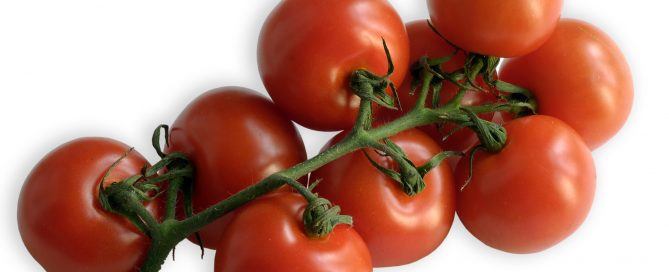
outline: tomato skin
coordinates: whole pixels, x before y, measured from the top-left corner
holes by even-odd
[[[314,190],[321,196],[340,206],[343,214],[352,215],[354,222],[354,227],[366,242],[372,256],[374,267],[402,265],[410,263],[427,255],[439,246],[449,232],[454,217],[455,197],[453,177],[450,169],[444,162],[425,176],[426,189],[414,197],[407,196],[397,182],[389,178],[372,166],[362,151],[356,151],[332,162],[312,173],[311,180],[323,179]],[[424,164],[442,150],[433,140],[418,129],[411,129],[389,138],[401,147],[416,165]],[[397,168],[389,157],[382,157],[372,150],[368,150],[368,154],[382,166]],[[324,149],[339,141],[344,137],[344,133],[339,133]]]
[[[353,228],[347,225],[338,225],[331,234],[321,239],[312,239],[305,234],[301,216],[308,204],[303,197],[295,193],[279,192],[259,198],[233,212],[231,221],[218,245],[215,260],[215,271],[235,272],[250,271],[297,271],[312,272],[325,271],[329,272],[340,271],[345,272],[372,271],[371,257],[363,241]]]
[[[500,1],[478,0],[427,0],[431,20],[440,33],[450,41],[467,51],[487,55],[502,57],[513,57],[527,54],[536,49],[549,38],[559,20],[563,4],[563,0],[518,0]]]
[[[192,161],[195,171],[193,199],[194,211],[199,212],[237,192],[259,181],[269,175],[292,166],[306,159],[306,151],[301,138],[293,123],[280,112],[270,100],[251,90],[240,87],[223,87],[206,92],[191,102],[175,121],[171,128],[167,152],[179,151],[185,153]],[[214,248],[226,221],[224,217],[205,227],[200,232],[205,247]]]
[[[575,131],[558,119],[547,116],[538,115],[513,120],[505,125],[508,135],[507,144],[501,152],[492,154],[481,151],[475,153],[472,180],[457,196],[457,213],[464,226],[476,237],[484,243],[494,248],[513,253],[533,253],[549,248],[567,237],[579,227],[586,217],[592,204],[595,191],[595,167],[590,151]],[[456,169],[455,178],[458,186],[462,186],[469,175],[469,157],[461,159]]]
[[[34,168],[26,180],[20,194],[18,206],[18,224],[22,239],[28,250],[45,270],[58,272],[63,271],[136,271],[141,264],[150,244],[150,239],[142,234],[134,225],[121,216],[106,211],[100,206],[98,198],[98,185],[111,165],[129,150],[129,146],[114,140],[103,138],[79,138],[62,145],[45,156]],[[139,153],[133,151],[114,167],[105,183],[110,184],[139,173],[148,163]],[[147,207],[152,214],[159,218],[160,204],[153,200]]]
[[[386,75],[388,64],[382,42],[384,37],[396,68],[390,79],[399,86],[404,78],[409,64],[409,44],[403,21],[387,0],[333,0],[327,1],[293,0],[281,2],[268,17],[261,31],[258,46],[258,66],[264,84],[268,92],[279,108],[287,114],[291,119],[308,128],[324,131],[350,129],[354,124],[360,100],[349,88],[351,73],[358,69],[366,69],[378,75]]]
[[[509,59],[503,63],[500,72],[500,79],[528,88],[536,96],[539,113],[556,117],[567,123],[579,133],[589,147],[593,150],[602,145],[617,133],[624,124],[631,110],[633,99],[633,82],[630,70],[623,54],[613,40],[595,26],[579,20],[562,19],[551,38],[538,50],[526,56]]]

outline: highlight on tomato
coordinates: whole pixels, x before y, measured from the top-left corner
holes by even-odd
[[[500,57],[512,57],[525,55],[535,50],[548,39],[555,28],[559,20],[563,4],[563,0],[512,0],[500,1],[478,0],[427,0],[428,8],[431,20],[442,35],[459,47],[470,52]]]
[[[332,232],[323,238],[313,238],[305,234],[302,215],[308,203],[300,194],[285,192],[280,192],[264,196],[257,199],[233,212],[230,222],[216,248],[215,266],[214,271],[221,272],[269,271],[289,272],[293,271],[328,272],[332,271],[353,272],[367,272],[372,271],[371,259],[365,243],[351,226],[343,224],[337,225]]]
[[[321,181],[314,189],[320,196],[329,199],[333,204],[341,207],[343,214],[352,215],[354,222],[354,227],[367,244],[375,267],[393,266],[411,263],[426,256],[439,246],[448,234],[453,221],[455,210],[455,196],[453,176],[450,168],[444,163],[433,169],[424,177],[426,188],[415,196],[408,196],[397,181],[390,178],[373,166],[362,151],[355,151],[332,162],[313,172],[309,179]],[[441,148],[428,136],[416,128],[398,134],[389,138],[406,153],[407,157],[416,165],[422,165],[441,152]],[[389,157],[380,155],[372,150],[367,150],[367,154],[381,166],[395,170],[398,165]],[[346,134],[340,133],[327,144],[324,149],[340,141]]]
[[[149,163],[140,154],[121,142],[106,138],[79,138],[64,144],[47,154],[33,169],[25,181],[19,197],[18,210],[18,227],[25,246],[38,263],[47,271],[98,271],[103,272],[136,271],[141,265],[150,244],[150,239],[125,218],[107,211],[100,204],[98,198],[98,188],[108,171],[104,186],[119,181],[139,173]],[[150,201],[147,207],[154,217],[160,218],[162,207],[160,201]],[[117,164],[113,163],[122,158]]]
[[[268,99],[256,92],[242,87],[224,87],[209,91],[199,96],[187,106],[174,122],[169,133],[169,144],[166,149],[166,153],[181,152],[189,157],[195,170],[192,199],[194,212],[197,213],[274,173],[292,166],[306,159],[306,151],[300,135],[291,121]],[[211,249],[215,247],[226,221],[225,217],[209,225],[199,232],[204,246]],[[197,242],[192,236],[191,241]]]
[[[590,148],[594,150],[612,138],[623,126],[631,110],[633,99],[633,81],[631,72],[623,54],[616,44],[606,33],[594,26],[583,21],[571,19],[562,19],[558,25],[554,33],[547,42],[534,52],[528,55],[506,60],[500,70],[500,79],[522,86],[532,91],[537,101],[538,113],[553,116],[563,121],[576,130]]]
[[[385,39],[395,69],[389,79],[399,86],[403,81],[409,65],[409,44],[404,25],[400,17],[387,0],[333,0],[323,1],[301,0],[281,1],[265,21],[258,42],[258,66],[263,83],[276,105],[297,123],[311,129],[326,131],[349,129],[353,127],[361,99],[353,93],[349,85],[352,72],[359,69],[365,69],[377,75],[385,75],[389,67],[383,44]]]
[[[573,129],[558,119],[549,116],[535,115],[514,120],[504,125],[507,132],[507,144],[499,153],[475,152],[473,162],[470,166],[470,157],[463,158],[458,165],[455,174],[456,184],[463,189],[457,195],[457,213],[464,226],[478,239],[491,247],[508,252],[517,253],[530,253],[542,251],[558,243],[573,233],[585,219],[593,201],[595,190],[595,166],[588,147]]]

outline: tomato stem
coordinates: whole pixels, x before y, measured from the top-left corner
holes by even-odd
[[[423,80],[421,87],[421,91],[419,92],[417,101],[415,107],[414,105],[414,109],[419,109],[422,107],[418,105],[424,105],[426,102],[429,91],[434,75],[431,71],[424,71]]]
[[[165,210],[166,212],[165,216],[165,220],[175,219],[176,214],[177,198],[179,192],[184,181],[184,177],[177,177],[169,181],[167,192],[167,198]]]
[[[276,189],[285,184],[290,184],[301,177],[347,154],[364,147],[370,147],[372,143],[391,136],[408,129],[445,120],[443,116],[466,116],[461,109],[446,106],[438,109],[430,109],[422,107],[413,110],[402,117],[385,125],[367,130],[361,128],[355,129],[341,141],[314,157],[292,167],[271,175],[255,184],[250,186],[220,202],[192,216],[181,221],[175,221],[167,227],[164,223],[157,227],[155,225],[149,227],[161,229],[155,236],[156,231],[152,231],[152,245],[141,271],[148,272],[159,271],[161,264],[169,255],[170,250],[180,241],[236,208]],[[355,126],[360,127],[366,124],[362,121]],[[161,233],[170,233],[165,238]],[[362,116],[359,120],[365,120]]]
[[[361,98],[359,110],[357,117],[356,124],[352,129],[352,133],[356,134],[357,133],[362,133],[361,131],[367,130],[371,127],[372,123],[372,100],[365,98]]]
[[[278,174],[273,174],[277,176],[273,177],[282,181],[286,184],[292,187],[302,195],[308,202],[312,202],[318,198],[318,196],[312,192],[309,188],[303,185],[295,180],[285,176]]]
[[[112,198],[108,200],[129,202],[121,205],[121,213],[132,219],[153,239],[141,271],[150,272],[158,271],[177,243],[236,208],[285,185],[293,186],[309,203],[309,208],[305,211],[304,222],[310,236],[321,237],[329,233],[339,223],[351,224],[351,217],[340,215],[338,207],[319,197],[297,180],[311,172],[345,155],[362,148],[374,148],[393,158],[399,164],[399,173],[395,173],[408,195],[418,194],[426,185],[421,178],[448,156],[462,154],[455,152],[445,152],[419,168],[408,160],[401,149],[386,139],[402,131],[429,124],[449,122],[475,129],[485,149],[496,151],[502,148],[506,139],[505,131],[501,126],[479,118],[477,114],[489,112],[504,111],[519,112],[533,106],[522,101],[513,101],[476,106],[461,106],[462,99],[466,91],[483,89],[472,80],[477,74],[486,73],[486,80],[492,80],[493,67],[500,60],[481,56],[471,57],[471,67],[450,73],[439,72],[440,61],[449,61],[452,55],[431,61],[425,57],[420,63],[421,88],[416,105],[408,113],[393,121],[377,127],[372,127],[372,102],[394,109],[394,99],[386,94],[386,90],[394,86],[389,80],[393,65],[389,63],[388,75],[378,76],[366,70],[357,70],[352,75],[351,86],[361,100],[355,126],[342,140],[319,154],[292,167],[273,174],[198,213],[193,215],[190,194],[192,187],[193,170],[186,156],[177,153],[166,155],[159,148],[161,130],[168,130],[163,124],[154,131],[153,144],[162,160],[145,171],[144,175],[155,175],[144,182],[150,185],[168,180],[165,220],[161,223],[151,216],[139,197],[134,197],[130,191],[118,190],[125,197]],[[426,101],[431,89],[437,94],[443,80],[453,82],[461,89],[452,100],[443,105],[434,102],[432,107],[426,107]],[[177,196],[183,191],[186,218],[180,221],[176,220]],[[514,87],[498,83],[492,84],[486,81],[490,85],[499,85],[507,89]],[[166,173],[158,174],[159,169],[168,169]]]

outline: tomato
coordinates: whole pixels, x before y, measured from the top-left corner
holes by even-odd
[[[547,116],[538,115],[513,120],[505,125],[508,135],[507,143],[500,153],[492,154],[481,151],[475,153],[472,179],[464,189],[457,196],[457,214],[464,225],[473,235],[484,243],[494,248],[513,253],[529,253],[541,251],[554,245],[567,237],[577,229],[587,216],[593,200],[595,189],[595,167],[589,149],[574,130],[558,119]],[[463,158],[458,165],[455,174],[457,184],[461,187],[469,176],[469,158]]]
[[[536,49],[549,38],[559,20],[563,3],[563,0],[522,0],[500,1],[478,0],[427,0],[431,20],[440,33],[453,43],[467,51],[501,57],[511,57],[525,55]]]
[[[294,193],[281,192],[271,194],[257,199],[233,212],[231,222],[225,230],[216,251],[215,264],[215,271],[233,272],[238,271],[307,271],[311,272],[326,271],[343,271],[347,272],[372,271],[371,258],[364,242],[351,226],[338,224],[326,238],[311,238],[305,234],[302,216],[307,204],[303,197]]]
[[[416,63],[420,58],[426,55],[431,58],[445,57],[452,54],[456,50],[436,34],[429,26],[426,20],[420,20],[407,23],[406,27],[410,42],[410,58],[412,63]],[[444,136],[457,127],[451,123],[446,123],[440,128],[434,125],[419,127],[441,145],[444,150],[455,151],[465,151],[472,147],[478,139],[474,131],[468,128],[461,129],[454,133],[444,140]],[[411,87],[411,80],[407,78],[398,90],[398,94],[402,109],[396,110],[385,109],[379,114],[381,119],[395,119],[409,112],[416,105],[419,89],[414,95],[410,95]],[[475,91],[468,91],[463,98],[461,104],[466,106],[493,103],[497,100],[495,95],[489,92]],[[440,94],[440,102],[443,106],[454,97],[458,91],[458,86],[444,80]],[[462,52],[457,54],[448,62],[441,65],[442,71],[451,72],[463,68],[466,55]],[[492,120],[493,114],[480,114],[481,119]],[[426,107],[432,107],[432,95],[430,95],[426,102]],[[454,166],[459,157],[450,157],[449,162]],[[484,86],[483,82],[479,81],[480,85]]]
[[[240,87],[224,87],[206,92],[191,102],[178,117],[171,128],[167,152],[179,151],[185,153],[192,161],[195,171],[193,199],[193,208],[196,213],[259,181],[269,175],[306,160],[306,151],[300,135],[292,122],[285,117],[270,100],[251,90]],[[225,219],[220,219],[199,231],[206,248],[214,248],[226,221]]]
[[[430,171],[425,177],[426,188],[420,193],[412,197],[405,194],[400,184],[384,175],[370,163],[362,151],[356,151],[338,159],[315,171],[310,178],[314,180],[323,179],[314,190],[321,196],[340,206],[343,214],[352,215],[354,222],[354,227],[368,245],[375,267],[401,265],[415,261],[427,255],[439,246],[449,232],[455,214],[455,197],[453,177],[450,168],[444,163]],[[412,129],[389,138],[402,148],[410,160],[421,166],[442,150],[436,143],[420,130]],[[383,157],[368,149],[368,154],[382,166],[397,169],[396,163],[388,157]],[[342,139],[345,133],[341,133],[328,143],[327,148]]]
[[[99,205],[98,194],[99,184],[113,163],[122,157],[130,148],[124,144],[107,138],[80,138],[62,145],[48,154],[36,165],[27,178],[20,193],[18,207],[18,226],[25,246],[46,271],[136,271],[141,264],[150,245],[150,239],[144,235],[131,223],[121,216],[106,211]],[[141,173],[141,168],[149,164],[138,152],[132,151],[113,168],[105,183],[117,182],[131,176]],[[147,208],[159,219],[160,204],[154,201]]]
[[[328,1],[292,0],[281,1],[267,19],[260,34],[258,48],[258,64],[262,80],[268,92],[279,108],[287,114],[291,119],[308,128],[331,131],[351,128],[354,124],[360,100],[349,88],[349,83],[353,70],[366,69],[378,75],[385,75],[388,69],[388,62],[383,48],[382,37],[386,42],[396,69],[390,79],[399,86],[407,71],[409,63],[409,43],[402,20],[390,4],[384,0],[332,0]]]
[[[631,110],[633,98],[633,82],[630,70],[624,56],[613,40],[594,26],[582,21],[567,19],[560,22],[552,37],[541,48],[529,55],[517,58],[508,59],[501,68],[500,79],[528,88],[536,97],[539,113],[556,117],[564,121],[576,130],[592,150],[599,147],[619,131],[625,122]]]

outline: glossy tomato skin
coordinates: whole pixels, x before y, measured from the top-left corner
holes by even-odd
[[[292,166],[306,159],[306,152],[301,138],[295,126],[275,106],[270,100],[251,90],[240,87],[223,87],[206,92],[190,103],[178,117],[171,128],[167,152],[179,151],[185,153],[192,161],[195,171],[193,199],[194,211],[199,212],[274,173]],[[206,248],[214,248],[226,221],[223,217],[199,231]]]
[[[302,222],[302,215],[307,205],[303,197],[295,193],[279,192],[259,198],[233,212],[231,221],[218,245],[215,260],[215,272],[271,271],[284,272],[334,272],[338,271],[347,272],[362,272],[372,271],[371,257],[364,242],[352,227],[345,225],[337,225],[333,232],[324,238],[318,239],[308,237],[304,232],[304,226]]]
[[[325,131],[349,129],[353,126],[359,105],[359,98],[350,90],[349,85],[351,73],[358,69],[366,69],[378,75],[385,75],[388,69],[388,62],[383,48],[382,37],[386,41],[395,66],[395,71],[390,79],[399,86],[404,78],[409,64],[409,44],[403,22],[391,5],[386,0],[332,0],[322,1],[302,0],[280,1],[267,19],[260,34],[258,48],[258,65],[263,82],[268,92],[279,108],[293,120],[308,128]]]
[[[439,246],[449,232],[454,217],[455,197],[453,177],[450,169],[444,162],[425,176],[426,189],[417,195],[412,197],[406,195],[398,183],[384,175],[369,162],[362,151],[356,151],[332,162],[312,173],[311,180],[323,179],[314,191],[334,204],[340,206],[343,213],[353,216],[355,228],[368,245],[375,267],[392,266],[410,263],[427,255]],[[416,128],[397,134],[389,139],[399,145],[416,165],[424,164],[442,150],[431,138]],[[368,154],[382,166],[398,169],[392,160],[386,157],[382,157],[372,150],[368,150]],[[326,147],[330,146],[342,139],[344,132],[334,138]]]
[[[427,0],[431,20],[440,33],[453,43],[467,51],[487,55],[502,57],[511,57],[525,55],[536,49],[549,38],[559,20],[563,4],[563,0],[514,0],[500,1],[478,0]]]
[[[505,125],[508,135],[507,144],[498,154],[490,154],[483,151],[477,152],[474,159],[472,180],[457,196],[457,213],[464,226],[477,238],[491,247],[508,252],[517,253],[531,253],[544,250],[560,242],[574,232],[586,218],[592,203],[595,191],[595,166],[588,148],[575,131],[558,119],[547,116],[538,115],[513,120]],[[462,186],[469,175],[469,158],[463,158],[458,165],[455,176],[458,186]]]
[[[593,150],[602,145],[617,133],[624,124],[631,110],[633,99],[633,79],[628,65],[623,54],[613,40],[595,26],[579,20],[562,19],[551,38],[538,50],[526,56],[509,59],[503,63],[500,72],[500,79],[528,88],[536,96],[539,113],[556,117],[564,121],[578,132],[589,147]]]
[[[417,62],[421,57],[426,56],[433,58],[448,56],[456,50],[436,34],[429,26],[427,20],[420,20],[407,23],[406,27],[410,42],[410,55],[411,63]],[[463,128],[454,133],[444,140],[444,136],[457,127],[453,124],[445,123],[439,131],[436,125],[431,125],[419,127],[441,145],[444,150],[455,151],[465,151],[472,147],[478,139],[475,133],[470,128]],[[415,106],[419,90],[413,95],[410,94],[411,88],[411,79],[407,78],[398,90],[399,99],[402,106],[402,110],[383,110],[380,119],[395,119],[407,113]],[[496,99],[495,95],[489,92],[475,91],[469,91],[464,96],[461,102],[462,105],[479,105],[489,103],[494,103]],[[449,102],[458,92],[458,86],[444,80],[440,95],[440,103],[443,105]],[[441,65],[442,71],[451,72],[463,68],[465,61],[465,53],[461,51],[448,62]],[[479,115],[486,120],[492,120],[493,113]],[[426,102],[426,107],[432,107],[432,95],[430,95]],[[457,162],[457,157],[451,157],[448,161]],[[481,80],[480,84],[485,85]]]
[[[128,146],[117,141],[105,138],[80,138],[62,145],[45,156],[34,168],[27,178],[20,193],[18,208],[18,224],[22,239],[28,250],[44,269],[51,272],[80,271],[99,271],[104,272],[137,271],[142,262],[150,244],[150,239],[142,234],[134,225],[122,217],[103,210],[98,201],[98,186],[108,169],[129,150]],[[148,163],[139,153],[133,151],[114,167],[105,183],[117,182],[140,172]],[[159,218],[160,203],[152,202],[147,207],[152,214]]]

